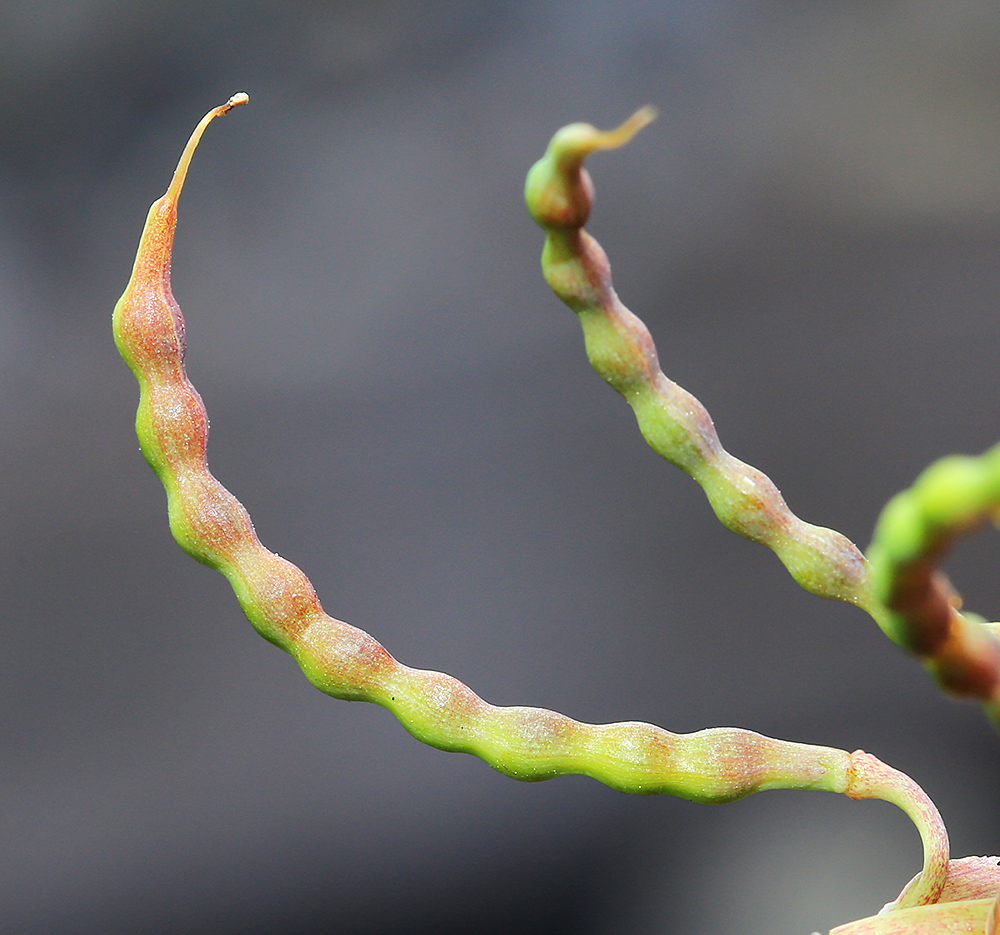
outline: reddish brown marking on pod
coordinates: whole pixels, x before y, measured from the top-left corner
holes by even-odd
[[[936,649],[933,659],[933,666],[942,685],[953,693],[989,700],[1000,683],[1000,648],[995,640],[986,633],[979,633],[952,608],[948,636]]]
[[[118,332],[121,342],[144,372],[178,370],[183,359],[184,343],[182,321],[179,329],[177,317],[173,315],[169,303],[165,302],[160,294],[151,291],[132,295],[123,310]]]
[[[324,615],[324,622],[328,628],[320,645],[313,645],[313,651],[319,655],[323,672],[336,688],[358,691],[370,692],[386,683],[388,674],[399,668],[399,664],[380,643],[364,631],[346,623]]]
[[[166,294],[170,294],[170,269],[171,255],[177,220],[177,201],[178,191],[164,195],[151,205],[140,247],[141,262],[137,267],[133,281],[137,288],[142,286],[158,288]]]
[[[279,629],[290,639],[298,639],[309,625],[323,613],[319,600],[311,583],[304,573],[296,565],[258,545],[249,561],[239,563],[239,568],[253,594],[254,608],[270,625]]]
[[[579,259],[588,281],[594,289],[606,296],[609,301],[613,301],[613,289],[610,262],[605,251],[598,241],[585,230],[579,230]]]
[[[652,776],[671,775],[675,772],[678,748],[677,735],[649,723],[634,721],[608,727],[614,731],[617,746],[625,748],[631,755],[626,758],[644,772]]]
[[[765,777],[767,770],[762,757],[768,742],[766,738],[752,731],[720,731],[721,737],[712,746],[712,755],[715,765],[711,772],[718,775],[724,785],[734,798],[753,792]]]
[[[533,217],[538,224],[544,227],[563,230],[573,230],[583,227],[589,218],[594,198],[594,185],[588,172],[581,167],[577,173],[568,177],[558,176],[551,177],[548,184],[536,192],[530,208]]]
[[[258,544],[249,515],[240,502],[210,474],[204,474],[178,478],[178,486],[181,496],[185,517],[196,541],[197,551],[214,561],[235,564],[239,552],[249,544]]]
[[[652,391],[656,396],[656,405],[681,427],[669,444],[656,435],[651,437],[643,426],[644,436],[655,451],[694,476],[717,463],[719,458],[727,455],[719,440],[709,413],[696,397],[672,381],[658,370],[651,384]]]
[[[191,384],[185,380],[182,384],[154,384],[149,387],[149,405],[152,411],[157,441],[171,469],[176,470],[185,464],[196,468],[204,466],[207,445],[208,423],[207,413],[200,396]]]
[[[469,729],[476,721],[490,710],[490,706],[479,697],[473,690],[456,678],[448,674],[430,670],[422,670],[401,666],[408,683],[416,688],[425,703],[438,714],[441,723],[448,726],[460,726],[464,729]]]
[[[170,278],[170,260],[177,220],[177,203],[192,155],[205,129],[213,119],[248,101],[248,96],[242,92],[235,95],[225,104],[212,110],[202,118],[185,147],[166,193],[151,206],[143,230],[130,280],[116,310],[116,340],[133,360],[127,360],[131,366],[144,370],[156,367],[158,362],[175,358],[183,363],[185,345],[183,317],[171,293]]]
[[[614,304],[615,308],[614,312],[624,334],[628,336],[634,349],[637,359],[636,364],[641,367],[645,372],[648,383],[655,383],[657,377],[660,373],[658,356],[654,341],[648,327],[636,316],[615,299]]]
[[[516,740],[523,753],[528,756],[563,755],[570,752],[572,739],[581,725],[568,717],[550,710],[534,707],[513,707],[500,710],[503,718],[507,723],[507,730],[510,737]]]
[[[937,554],[915,566],[900,568],[885,606],[902,617],[905,625],[896,636],[904,647],[922,656],[935,656],[951,633],[954,610],[951,601],[952,593],[944,578],[933,571],[933,562],[937,560]]]
[[[173,356],[183,359],[185,345],[183,317],[171,291],[170,278],[170,258],[177,220],[176,199],[165,196],[152,205],[137,253],[133,274],[122,300],[122,310],[119,325],[119,337],[144,365],[154,365],[157,360]]]

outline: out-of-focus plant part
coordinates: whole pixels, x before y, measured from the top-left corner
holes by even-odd
[[[208,419],[200,397],[184,373],[184,320],[170,288],[170,263],[179,196],[193,153],[208,123],[248,100],[240,93],[202,118],[188,142],[166,193],[150,207],[129,283],[114,312],[114,340],[141,387],[136,426],[143,454],[166,488],[171,531],[185,552],[227,576],[249,621],[262,636],[294,656],[313,685],[336,698],[374,702],[390,710],[415,738],[443,750],[475,754],[506,775],[529,782],[572,773],[588,775],[622,792],[667,793],[700,802],[723,803],[768,789],[812,789],[885,800],[902,808],[916,824],[924,846],[924,867],[880,915],[836,929],[846,935],[959,931],[995,934],[1000,871],[995,857],[949,861],[947,832],[934,805],[914,781],[868,754],[773,739],[739,728],[716,728],[679,735],[640,721],[593,726],[538,707],[494,707],[452,676],[400,665],[371,635],[325,614],[307,577],[297,567],[261,546],[245,508],[211,475],[206,462]],[[994,636],[973,621],[948,643],[945,656],[918,624],[893,622],[914,604],[915,563],[931,566],[948,538],[997,506],[987,496],[926,497],[944,518],[927,526],[910,553],[896,548],[883,576],[874,578],[862,553],[839,533],[804,523],[792,514],[769,478],[725,452],[702,405],[661,373],[649,331],[615,297],[605,253],[583,229],[594,193],[582,160],[594,150],[620,147],[653,117],[644,109],[610,134],[579,123],[560,130],[528,176],[526,195],[530,212],[547,232],[542,266],[552,289],[580,315],[594,368],[632,404],[649,445],[701,482],[716,513],[730,529],[773,548],[798,582],[814,593],[855,603],[872,613],[902,643],[938,661],[942,683],[996,704],[997,671],[981,661],[996,650]]]
[[[952,456],[941,459],[923,472],[912,488],[895,496],[881,513],[869,551],[875,594],[886,609],[876,617],[883,629],[897,643],[920,656],[931,674],[947,690],[980,699],[997,727],[1000,723],[1000,626],[959,610],[962,601],[936,565],[955,539],[995,517],[1000,509],[1000,445],[977,458]]]

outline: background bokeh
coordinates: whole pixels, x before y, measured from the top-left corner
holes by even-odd
[[[857,611],[801,593],[771,554],[720,529],[696,485],[648,451],[625,405],[587,367],[574,317],[550,294],[537,269],[541,238],[520,201],[523,176],[557,127],[580,118],[609,127],[646,102],[662,114],[628,149],[591,160],[599,197],[591,228],[609,251],[622,298],[651,325],[666,373],[703,399],[730,451],[770,473],[795,511],[866,544],[880,505],[940,453],[983,450],[997,438],[1000,268],[1000,8],[987,0],[807,3],[790,0],[407,0],[206,2],[0,1],[0,871],[0,930],[6,933],[312,933],[807,934],[877,910],[920,865],[918,835],[892,806],[827,795],[772,792],[721,808],[620,795],[581,777],[521,786],[475,760],[419,746],[382,709],[330,701],[248,627],[222,578],[185,557],[167,534],[163,495],[131,432],[137,388],[112,345],[108,316],[127,279],[147,205],[162,192],[189,131],[207,109],[246,89],[252,104],[213,124],[195,160],[181,204],[173,288],[188,318],[189,370],[212,415],[211,466],[250,509],[263,541],[309,573],[328,611],[374,633],[402,662],[452,672],[493,703],[546,705],[586,721],[644,719],[681,732],[719,724],[873,753],[917,778],[944,811],[956,856],[1000,851],[1000,745],[975,707],[949,701]],[[972,607],[998,617],[997,544],[987,533],[959,549],[950,569]]]

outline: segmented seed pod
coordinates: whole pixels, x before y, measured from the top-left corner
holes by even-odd
[[[640,721],[592,726],[537,707],[494,707],[450,675],[402,666],[369,634],[326,614],[306,576],[295,566],[261,546],[245,508],[210,474],[206,459],[208,420],[200,397],[184,373],[184,320],[170,289],[170,256],[177,219],[177,202],[192,155],[208,123],[248,99],[240,93],[204,117],[187,144],[166,194],[150,207],[131,278],[114,312],[114,334],[119,350],[138,380],[141,395],[136,424],[142,452],[165,486],[171,532],[186,552],[227,576],[248,619],[262,636],[292,654],[314,686],[337,698],[374,702],[390,710],[413,736],[440,749],[474,754],[508,776],[532,782],[567,774],[585,774],[623,792],[671,794],[699,802],[724,803],[766,789],[815,789],[889,801],[901,807],[916,824],[924,845],[924,869],[899,898],[900,908],[934,903],[946,882],[948,838],[936,808],[914,782],[868,754],[776,740],[739,728],[717,728],[679,735]],[[859,600],[863,589],[862,564],[843,537],[795,522],[765,479],[721,453],[705,411],[652,374],[656,358],[647,335],[606,316],[598,331],[616,336],[600,342],[599,367],[613,374],[625,395],[636,398],[641,420],[679,438],[682,462],[704,483],[716,508],[744,533],[773,544],[808,587],[848,600]],[[535,171],[528,185],[537,203],[580,215],[580,204],[562,190],[559,175],[543,181]],[[596,298],[610,289],[606,270],[590,251],[587,264],[568,273],[569,279],[589,283]],[[577,236],[567,232],[550,245],[549,281],[560,282],[558,253]],[[594,139],[595,131],[573,126],[557,133],[558,140]],[[642,114],[616,133],[595,139],[623,142],[646,117]],[[680,401],[667,416],[655,398],[665,392]]]
[[[896,497],[885,509],[869,553],[875,572],[859,549],[838,532],[804,522],[792,513],[770,478],[726,452],[702,403],[663,374],[652,338],[645,324],[622,304],[614,290],[607,255],[584,229],[593,201],[593,185],[582,163],[591,152],[621,147],[655,117],[651,108],[642,108],[617,129],[606,133],[582,122],[565,127],[554,136],[546,152],[528,173],[525,198],[531,214],[546,234],[541,267],[551,288],[580,318],[589,359],[595,369],[633,408],[641,433],[652,449],[699,482],[720,521],[734,532],[772,548],[800,586],[820,596],[852,602],[865,609],[898,644],[922,657],[941,685],[951,692],[980,699],[1000,727],[1000,626],[986,626],[969,615],[959,614],[957,596],[934,566],[956,536],[1000,512],[1000,445],[979,459],[947,458],[926,471],[913,489]]]
[[[867,570],[863,554],[841,533],[804,522],[791,512],[774,483],[764,474],[725,451],[707,411],[695,397],[665,376],[659,365],[657,352],[647,326],[621,303],[613,287],[608,259],[598,242],[583,229],[593,203],[593,185],[582,162],[591,152],[621,147],[656,116],[652,108],[642,108],[616,130],[605,132],[583,123],[572,124],[555,133],[544,156],[529,170],[524,194],[529,211],[546,234],[541,268],[554,293],[578,315],[584,334],[586,350],[593,367],[632,406],[642,435],[653,450],[698,481],[720,521],[735,533],[771,547],[799,584],[814,594],[870,607]]]

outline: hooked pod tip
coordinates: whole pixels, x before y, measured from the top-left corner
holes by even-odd
[[[225,115],[235,107],[248,103],[249,95],[245,92],[237,92],[224,104],[212,109],[206,114],[195,128],[181,156],[171,182],[164,197],[169,201],[177,202],[191,159],[204,131],[208,125],[216,117]]]
[[[625,145],[643,128],[656,118],[657,113],[654,107],[648,105],[639,109],[618,127],[608,131],[601,131],[589,124],[583,123],[572,124],[563,128],[555,134],[551,141],[546,155],[554,159],[556,163],[562,166],[577,165],[588,155],[597,150],[613,150]]]

